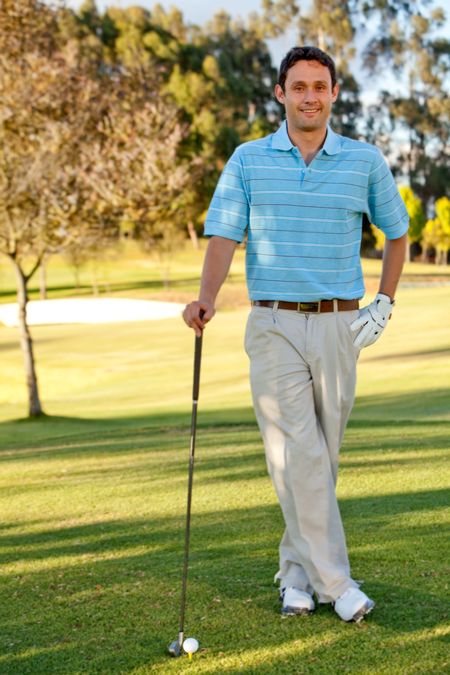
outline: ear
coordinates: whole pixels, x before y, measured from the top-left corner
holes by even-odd
[[[337,99],[339,92],[340,88],[338,83],[336,83],[332,90],[332,102],[334,103]]]
[[[283,90],[279,84],[277,82],[274,89],[274,93],[276,98],[280,104],[284,105],[285,99],[285,95]]]

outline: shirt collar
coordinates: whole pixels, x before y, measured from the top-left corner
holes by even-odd
[[[290,151],[294,146],[288,134],[286,120],[284,120],[280,127],[272,136],[272,148],[284,151]],[[322,149],[329,155],[331,155],[339,153],[341,149],[341,143],[340,136],[333,131],[330,126],[327,126],[327,135]]]
[[[291,150],[294,146],[288,134],[287,129],[287,123],[285,119],[278,130],[273,134],[272,141],[272,148],[280,150],[287,151]]]
[[[333,155],[339,153],[341,149],[341,137],[336,133],[332,130],[329,125],[327,128],[327,135],[323,146],[323,150],[329,155]]]

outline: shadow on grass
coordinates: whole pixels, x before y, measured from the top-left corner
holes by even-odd
[[[365,357],[365,362],[382,361],[389,361],[389,360],[397,362],[404,361],[414,358],[433,357],[450,356],[450,347],[444,347],[442,348],[437,348],[412,352],[406,352],[391,354],[385,354]]]
[[[174,506],[175,515],[170,517],[121,520],[108,520],[75,526],[64,526],[52,527],[45,519],[33,521],[33,528],[40,526],[37,532],[16,533],[12,532],[0,533],[0,564],[5,565],[15,561],[52,559],[91,554],[111,553],[141,545],[149,551],[157,547],[152,556],[153,561],[165,559],[167,553],[179,551],[180,537],[184,524],[183,520],[184,494]],[[268,539],[276,549],[281,518],[276,503],[265,507],[213,509],[195,515],[195,533],[193,540],[194,557],[199,561],[225,552],[230,555],[225,561],[226,569],[250,537],[253,549],[267,549]],[[365,543],[368,528],[379,528],[381,515],[388,522],[391,517],[423,511],[445,509],[448,503],[448,491],[444,489],[340,499],[342,515],[351,528],[357,530],[362,524],[361,543]],[[441,525],[411,526],[405,531],[402,524],[395,526],[390,525],[390,551],[403,548],[403,543],[418,538],[418,549],[427,550],[426,539],[440,532]],[[149,498],[149,512],[157,511],[157,503]],[[200,479],[195,482],[197,490],[209,483]],[[165,560],[161,569],[170,574]],[[146,485],[141,488],[141,495],[146,494]],[[271,524],[276,521],[277,528]]]
[[[5,496],[27,506],[23,520],[0,530],[2,590],[0,673],[87,673],[170,672],[190,667],[187,661],[169,662],[164,649],[177,636],[179,592],[182,561],[190,413],[179,413],[106,420],[63,418],[11,422],[0,425],[1,457],[5,463],[37,460],[32,479],[15,467],[15,476],[4,488]],[[439,516],[448,503],[448,492],[439,488],[352,497],[340,500],[354,576],[367,578],[367,592],[377,600],[377,609],[364,626],[350,626],[338,621],[330,607],[322,607],[306,621],[282,621],[272,580],[277,564],[277,548],[283,522],[268,482],[261,443],[251,409],[204,411],[199,415],[187,615],[188,627],[194,627],[207,651],[197,656],[208,672],[265,673],[336,673],[352,654],[352,668],[371,673],[375,661],[381,672],[410,672],[425,650],[431,664],[428,672],[440,672],[444,649],[434,637],[417,643],[417,634],[434,630],[445,622],[447,604],[443,595],[445,551]],[[345,469],[398,464],[403,472],[417,465],[416,449],[425,454],[428,467],[447,448],[450,422],[423,419],[391,420],[353,419],[343,453]],[[56,521],[32,508],[34,498],[51,505],[52,491],[58,490],[67,500],[76,499],[80,486],[89,487],[90,500],[85,505],[88,522],[72,523],[70,515]],[[142,517],[113,518],[103,509],[97,520],[91,505],[115,492],[125,511],[129,501],[139,500]],[[394,409],[377,397],[362,399],[367,411],[396,413],[413,403],[410,394],[396,397]],[[228,656],[267,649],[271,655],[254,667],[220,665]],[[245,500],[263,480],[268,486],[249,507]],[[431,393],[436,406],[444,398],[442,389]],[[383,450],[413,453],[393,459]],[[282,649],[294,649],[293,656],[284,655]]]
[[[67,527],[55,527],[43,520],[41,532],[2,536],[1,547],[15,549],[20,560],[36,560],[35,568],[23,575],[19,570],[4,575],[4,608],[1,631],[4,650],[0,665],[1,673],[130,672],[132,668],[150,666],[165,668],[167,644],[176,637],[183,538],[183,519],[176,517],[118,520]],[[297,651],[305,653],[312,668],[317,655],[323,665],[335,663],[337,649],[357,650],[354,657],[363,669],[371,666],[370,657],[365,655],[364,646],[378,641],[380,664],[392,662],[393,654],[382,641],[396,636],[408,650],[408,634],[442,625],[448,605],[441,594],[416,585],[422,566],[399,578],[393,568],[387,581],[369,581],[367,591],[377,599],[378,608],[362,628],[339,623],[330,607],[320,607],[315,616],[303,621],[282,621],[271,581],[276,564],[276,549],[281,528],[281,519],[277,505],[263,505],[251,508],[220,509],[195,515],[193,522],[188,599],[188,625],[195,625],[213,658],[247,650],[274,649],[299,639],[299,629],[303,634]],[[393,565],[414,549],[414,558],[429,555],[430,547],[442,536],[438,527],[419,528],[418,533],[393,525],[388,540],[379,540],[373,570]],[[363,547],[374,539],[369,520],[373,512],[373,500],[351,499],[354,514],[346,519],[351,548]],[[444,499],[440,490],[391,495],[378,499],[385,515],[393,517],[401,510],[428,508]],[[357,553],[357,571],[370,570],[374,554]],[[264,672],[283,672],[264,662]],[[243,667],[235,672],[257,672]],[[7,571],[7,555],[2,562]],[[290,672],[308,672],[293,668]]]
[[[186,411],[149,413],[145,415],[110,418],[81,418],[58,416],[48,416],[36,419],[24,418],[0,422],[0,449],[7,442],[14,446],[22,443],[26,437],[28,445],[38,444],[44,439],[78,437],[85,433],[97,432],[109,436],[123,429],[127,434],[129,430],[147,431],[156,427],[185,428],[190,426],[190,404],[187,400]],[[366,427],[394,428],[401,426],[441,425],[450,424],[448,417],[450,408],[450,388],[437,388],[426,391],[426,403],[423,395],[413,392],[394,394],[367,395],[358,397],[349,422],[349,428]],[[215,426],[256,425],[252,408],[226,408],[215,410],[203,408],[201,401],[198,416],[198,428]]]

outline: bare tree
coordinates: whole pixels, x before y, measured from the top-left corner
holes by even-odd
[[[139,80],[120,69],[98,67],[97,61],[90,63],[75,40],[62,40],[58,31],[57,12],[37,0],[1,0],[0,5],[0,252],[9,258],[16,272],[21,344],[25,363],[30,417],[43,414],[39,395],[31,335],[27,323],[28,283],[45,256],[71,248],[95,249],[117,238],[122,219],[126,217],[138,226],[142,238],[159,243],[169,240],[172,226],[177,217],[177,199],[189,179],[188,170],[177,162],[177,148],[183,133],[174,112],[160,101],[149,81]]]

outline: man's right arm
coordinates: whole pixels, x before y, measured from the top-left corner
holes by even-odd
[[[215,301],[221,287],[227,276],[232,260],[237,243],[236,241],[218,236],[212,236],[209,241],[204,261],[199,299],[188,304],[183,312],[183,318],[186,324],[193,329],[199,338],[205,326],[213,317],[215,313]],[[200,318],[200,312],[204,312],[202,318]]]

